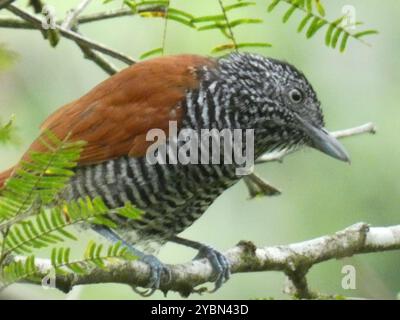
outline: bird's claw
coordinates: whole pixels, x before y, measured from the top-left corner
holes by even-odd
[[[164,273],[166,278],[167,284],[171,279],[171,272],[169,267],[162,263],[159,259],[152,255],[145,255],[139,259],[150,267],[150,271],[151,273],[149,282],[146,286],[149,290],[142,291],[137,289],[138,288],[133,288],[134,291],[144,297],[148,297],[152,295],[156,290],[160,288],[160,283]]]
[[[220,252],[209,246],[206,245],[200,248],[198,253],[194,259],[195,260],[205,258],[211,263],[213,270],[216,274],[215,285],[214,289],[209,292],[214,292],[218,290],[222,285],[225,282],[230,278],[231,272],[230,268],[230,264],[227,258]]]

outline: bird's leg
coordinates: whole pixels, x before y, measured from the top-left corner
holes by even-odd
[[[175,236],[171,238],[170,237],[169,241],[196,249],[198,250],[198,253],[193,260],[205,258],[208,259],[212,266],[215,273],[216,273],[215,288],[210,292],[214,292],[220,288],[224,282],[226,282],[230,277],[230,265],[228,259],[221,253],[210,246],[194,241]]]
[[[95,225],[91,228],[100,234],[105,238],[109,240],[114,243],[120,241],[131,253],[139,258],[143,262],[149,265],[151,273],[151,276],[147,287],[151,289],[143,292],[133,288],[135,292],[136,292],[143,296],[147,297],[153,294],[160,286],[161,278],[164,272],[169,282],[171,278],[171,273],[170,269],[157,258],[153,255],[146,254],[141,251],[137,249],[132,245],[127,242],[116,233],[108,227]]]

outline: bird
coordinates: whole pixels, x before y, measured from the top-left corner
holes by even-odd
[[[90,227],[111,242],[119,241],[150,267],[150,280],[143,295],[149,295],[159,288],[163,277],[169,281],[171,277],[170,269],[152,253],[168,241],[197,249],[196,259],[207,258],[215,274],[215,291],[230,278],[230,265],[226,257],[211,245],[183,238],[178,235],[195,222],[221,194],[243,178],[235,170],[242,165],[234,161],[230,164],[222,163],[149,163],[146,153],[153,142],[146,138],[149,130],[158,129],[168,134],[170,121],[175,121],[179,132],[185,129],[197,131],[204,129],[229,129],[252,130],[254,137],[254,158],[260,157],[265,152],[303,146],[311,147],[341,161],[349,162],[349,156],[346,150],[325,128],[323,112],[316,93],[304,74],[290,63],[258,54],[243,52],[235,52],[218,58],[192,54],[170,55],[154,58],[136,63],[111,76],[78,99],[59,108],[43,122],[39,136],[28,149],[22,159],[28,159],[30,153],[47,151],[39,139],[49,130],[62,140],[69,134],[68,141],[85,141],[86,145],[80,156],[74,175],[60,194],[60,198],[70,201],[84,197],[101,197],[110,209],[118,208],[130,203],[144,212],[138,220],[125,220],[110,213],[110,218],[116,222],[117,228],[95,225]],[[16,166],[0,174],[0,189],[13,173]],[[163,143],[168,146],[171,142],[168,138]]]

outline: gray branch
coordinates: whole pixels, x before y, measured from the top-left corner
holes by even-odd
[[[78,44],[83,45],[89,48],[103,53],[107,55],[123,62],[129,65],[135,63],[135,60],[128,56],[113,49],[109,48],[104,45],[89,39],[73,31],[63,28],[60,24],[55,24],[55,29],[59,31],[62,36],[75,42]],[[33,25],[36,29],[43,30],[42,20],[29,12],[25,10],[19,8],[12,4],[6,7],[7,11],[8,10],[25,21]],[[8,19],[8,24],[10,21]]]
[[[91,22],[100,21],[106,20],[114,18],[130,16],[147,12],[166,12],[166,6],[158,4],[154,5],[155,4],[143,4],[138,7],[136,12],[134,12],[130,9],[123,8],[123,9],[112,10],[107,12],[103,12],[85,15],[78,18],[77,22],[80,24],[91,23]]]
[[[225,253],[230,263],[232,274],[250,272],[273,271],[280,271],[286,274],[292,283],[296,296],[303,298],[312,298],[316,295],[308,288],[306,278],[308,270],[314,265],[326,261],[366,253],[380,252],[400,249],[400,225],[385,227],[377,227],[371,228],[365,223],[358,223],[332,235],[328,235],[302,242],[286,245],[273,246],[258,248],[251,242],[243,241]],[[94,268],[86,274],[77,274],[69,272],[63,275],[57,275],[55,281],[55,287],[67,294],[75,285],[82,285],[104,283],[118,283],[136,287],[145,286],[150,276],[150,270],[147,265],[139,261],[116,261],[107,263],[107,269]],[[176,265],[169,265],[173,276],[169,283],[162,277],[160,290],[166,293],[170,291],[179,292],[183,297],[195,292],[205,292],[203,288],[198,289],[197,287],[213,280],[215,275],[210,264],[206,259],[202,259]],[[39,270],[38,278],[44,278],[50,273],[51,265],[49,260],[37,259],[36,263]],[[36,276],[26,282],[37,284],[41,283]]]
[[[146,12],[165,12],[165,6],[159,5],[143,4],[137,8],[136,13],[129,9],[122,8],[124,9],[111,10],[106,12],[102,12],[84,15],[79,16],[76,20],[76,23],[80,25],[95,22],[116,18],[123,17],[132,16]],[[20,19],[11,18],[5,17],[0,17],[0,27],[3,28],[28,29],[37,29],[33,24]],[[61,24],[64,22],[60,19],[56,24]],[[3,7],[9,5],[6,1]]]
[[[82,0],[77,6],[76,8],[70,10],[67,15],[61,26],[66,29],[68,30],[72,28],[77,22],[77,20],[79,16],[85,9],[90,3],[93,0]]]
[[[115,66],[99,53],[91,49],[89,46],[76,42],[76,43],[83,53],[85,58],[93,62],[109,75],[112,75],[118,72],[118,70]],[[71,9],[69,13],[62,24],[63,28],[70,29],[79,34],[78,27],[79,29],[79,24],[77,24],[77,20],[86,7],[90,4],[91,0],[82,0],[75,9]]]

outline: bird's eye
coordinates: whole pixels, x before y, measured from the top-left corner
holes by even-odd
[[[302,92],[298,89],[293,89],[289,91],[289,96],[292,102],[295,103],[299,103],[303,101],[303,96]]]

